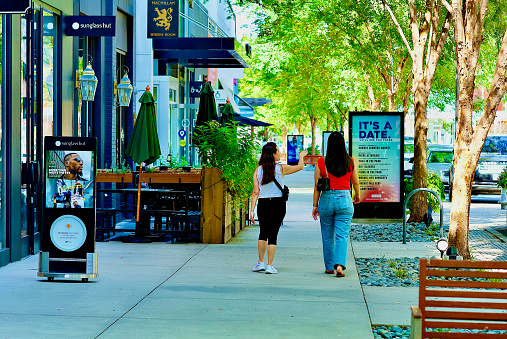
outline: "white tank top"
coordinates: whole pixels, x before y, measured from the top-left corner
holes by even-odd
[[[262,166],[258,166],[257,177],[259,184],[259,198],[264,198],[281,197],[282,193],[281,191],[274,182],[274,181],[264,185],[261,184],[262,180],[263,172]],[[275,178],[283,189],[284,184],[283,177],[281,173],[281,165],[276,163],[275,168]]]

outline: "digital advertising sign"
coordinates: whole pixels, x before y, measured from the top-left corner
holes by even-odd
[[[45,200],[43,212],[43,223],[41,231],[41,247],[38,276],[46,277],[50,280],[57,278],[80,278],[86,281],[90,278],[97,278],[97,255],[95,251],[96,209],[95,191],[96,185],[96,138],[60,137],[47,136],[44,140],[44,194]]]
[[[350,112],[349,119],[349,152],[355,160],[358,171],[361,201],[360,208],[356,209],[355,217],[382,218],[397,218],[402,217],[403,193],[403,156],[404,124],[402,112]]]
[[[299,153],[304,150],[304,136],[302,135],[288,135],[287,138],[287,164],[291,165],[295,165],[298,164],[299,160]]]

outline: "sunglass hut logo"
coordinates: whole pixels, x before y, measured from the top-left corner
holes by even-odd
[[[55,146],[59,147],[62,146],[84,146],[87,144],[83,141],[84,142],[78,141],[56,141],[55,144]]]

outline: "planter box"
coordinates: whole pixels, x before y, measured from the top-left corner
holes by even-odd
[[[227,242],[239,232],[246,224],[246,216],[244,212],[245,205],[248,211],[248,201],[238,204],[239,206],[233,215],[233,201],[232,197],[227,191],[227,183],[222,178],[222,171],[217,168],[202,168],[202,183],[203,191],[201,197],[201,239],[203,243],[222,244]]]
[[[201,174],[196,172],[192,173],[192,172],[185,173],[179,172],[156,172],[152,173],[142,173],[138,176],[141,183],[194,183],[201,184]]]
[[[97,182],[116,183],[132,183],[133,181],[133,173],[115,173],[99,172],[98,170],[97,175]]]

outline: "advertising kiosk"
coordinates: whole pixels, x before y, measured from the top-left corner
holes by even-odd
[[[41,231],[41,250],[39,254],[39,264],[38,277],[47,277],[50,282],[56,278],[69,278],[86,280],[98,277],[97,268],[97,253],[95,253],[95,210],[96,202],[95,198],[96,184],[96,138],[60,137],[45,137],[44,151],[45,157],[43,191],[45,203],[43,211],[43,223]]]
[[[404,187],[403,180],[404,126],[404,117],[403,112],[366,112],[349,112],[349,154],[355,159],[359,177],[361,202],[355,206],[354,218],[360,218],[399,219],[403,218]]]

